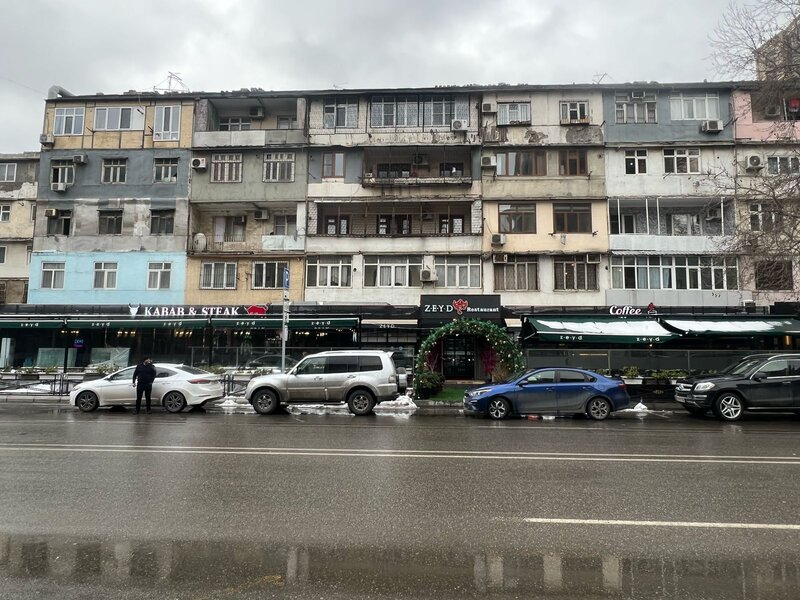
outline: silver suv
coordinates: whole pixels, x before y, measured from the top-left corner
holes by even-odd
[[[285,374],[278,373],[255,377],[247,385],[245,397],[259,414],[273,414],[282,404],[295,403],[347,403],[351,412],[356,415],[365,415],[371,413],[375,405],[383,401],[394,400],[398,395],[397,375],[394,363],[389,353],[375,350],[349,350],[345,351],[330,351],[306,356]]]

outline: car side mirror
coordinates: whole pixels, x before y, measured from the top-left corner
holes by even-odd
[[[752,378],[755,381],[763,381],[767,379],[767,374],[763,372],[759,372],[755,374],[754,374]]]

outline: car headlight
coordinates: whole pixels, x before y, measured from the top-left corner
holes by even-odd
[[[713,389],[716,385],[712,382],[703,382],[696,384],[693,391],[698,392],[707,391]]]
[[[467,391],[466,396],[469,398],[477,398],[482,396],[492,391],[492,388],[480,388],[476,389]]]

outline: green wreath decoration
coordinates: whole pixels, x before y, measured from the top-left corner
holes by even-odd
[[[446,336],[460,334],[482,336],[494,348],[497,358],[498,364],[494,371],[509,375],[521,371],[526,367],[523,354],[518,344],[507,331],[490,321],[475,319],[457,319],[433,330],[421,344],[416,360],[415,373],[420,374],[430,370],[427,365],[427,357],[439,339]],[[425,380],[425,377],[414,376],[414,388],[415,394],[419,394],[419,383]]]

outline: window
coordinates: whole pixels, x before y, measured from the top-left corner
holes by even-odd
[[[796,174],[800,173],[800,158],[796,157],[776,156],[769,156],[767,159],[767,172],[771,175],[781,175]]]
[[[464,177],[464,163],[458,163],[446,162],[440,164],[439,176],[444,178],[449,177]]]
[[[70,235],[72,210],[56,210],[56,216],[48,217],[47,224],[47,235]]]
[[[621,234],[633,234],[637,233],[637,213],[627,213],[617,214],[616,212],[612,212],[610,216],[610,227],[612,235]]]
[[[584,124],[589,122],[588,107],[588,102],[584,101],[565,101],[560,103],[560,120],[562,124]]]
[[[396,99],[396,126],[403,127],[415,127],[419,125],[419,102],[417,96],[398,96]]]
[[[616,123],[621,124],[650,124],[657,123],[657,110],[656,95],[653,93],[637,92],[627,92],[615,94],[615,105]]]
[[[351,256],[312,256],[307,259],[306,282],[307,287],[351,287],[352,261]]]
[[[237,271],[237,267],[236,263],[222,263],[224,262],[210,263],[206,262],[201,264],[201,272],[200,289],[236,289]]]
[[[294,181],[295,167],[295,152],[272,152],[264,154],[264,182],[290,182]]]
[[[27,245],[26,248],[26,264],[30,264],[32,255],[32,245]]]
[[[161,209],[159,210],[151,210],[150,227],[150,235],[169,235],[173,234],[174,228],[175,209]]]
[[[221,117],[219,124],[219,131],[241,131],[250,130],[251,126],[251,119],[248,117]]]
[[[41,287],[44,289],[63,289],[64,285],[64,279],[65,263],[61,262],[42,262],[42,274]]]
[[[344,152],[325,152],[323,155],[323,169],[322,174],[323,178],[344,177],[345,171]]]
[[[156,158],[154,161],[154,182],[159,183],[176,183],[178,175],[178,158]]]
[[[371,102],[370,125],[373,127],[393,127],[396,123],[396,106],[393,96],[374,96]]]
[[[102,235],[107,234],[122,234],[122,226],[123,210],[100,210],[98,213],[98,233]]]
[[[398,178],[407,178],[411,176],[411,163],[379,163],[377,167],[378,178],[386,179],[387,178],[393,179]]]
[[[323,128],[354,128],[358,126],[358,100],[351,98],[344,99],[338,98],[330,98],[325,101],[323,117]]]
[[[669,235],[679,236],[692,235],[701,235],[701,223],[699,214],[683,213],[668,214]]]
[[[388,215],[378,215],[377,220],[377,231],[378,235],[410,235],[412,226],[412,219],[411,215],[405,214],[392,214]]]
[[[116,289],[117,271],[117,262],[94,262],[94,289]]]
[[[584,149],[574,149],[572,150],[559,150],[559,174],[563,176],[587,175],[587,151]]]
[[[5,204],[0,206],[0,222],[9,222],[10,220],[11,209],[11,205]]]
[[[591,207],[591,203],[580,203],[572,204],[558,203],[553,205],[554,221],[554,233],[592,233],[592,228]]]
[[[396,255],[382,256],[364,256],[364,287],[421,287],[420,272],[422,265],[422,257],[417,255],[405,256]]]
[[[522,151],[502,152],[496,153],[497,163],[497,176],[544,176],[547,174],[546,163],[546,151],[542,150],[534,151]]]
[[[514,255],[512,254],[507,256],[507,263],[494,263],[494,287],[496,291],[534,291],[538,290],[538,261],[537,257],[528,255]]]
[[[123,159],[103,159],[102,164],[102,171],[101,182],[108,184],[121,184],[126,182],[127,163],[127,159],[121,158]]]
[[[555,290],[564,291],[571,290],[580,291],[597,290],[597,264],[586,263],[586,255],[578,255],[574,256],[564,255],[554,257],[554,274]]]
[[[0,182],[4,183],[7,182],[14,182],[16,178],[16,163],[0,163]]]
[[[274,235],[296,235],[297,231],[296,226],[296,215],[276,215],[274,225]]]
[[[342,215],[336,216],[334,215],[326,217],[325,222],[325,234],[334,236],[339,235],[348,235],[350,231],[350,217],[347,215]]]
[[[436,286],[441,287],[478,288],[481,286],[481,261],[480,256],[435,256],[434,263],[437,277]]]
[[[157,106],[155,116],[155,125],[153,133],[153,141],[179,140],[180,118],[181,107],[177,105],[175,106]]]
[[[84,108],[56,108],[54,127],[54,135],[82,135],[83,131],[84,113]]]
[[[0,264],[4,264],[6,261],[7,247],[5,246],[0,246]]]
[[[499,216],[499,229],[500,233],[536,233],[536,205],[533,203],[521,203],[519,204],[500,204],[498,208]]]
[[[638,149],[634,150],[625,150],[625,174],[645,174],[647,171],[647,150],[643,149]]]
[[[786,290],[794,290],[793,284],[792,261],[784,261],[775,260],[755,263],[755,286],[756,290],[765,290],[769,291]]]
[[[498,103],[497,124],[502,125],[525,124],[530,123],[530,102],[523,102],[521,103]]]
[[[297,118],[294,116],[277,116],[277,126],[279,130],[297,129],[298,125]]]
[[[246,234],[246,217],[243,215],[235,215],[231,216],[222,216],[214,218],[214,224],[215,228],[214,241],[218,243],[223,242],[244,242]]]
[[[449,215],[441,214],[439,217],[439,234],[461,234],[465,233],[464,228],[464,219],[463,215]]]
[[[211,182],[242,182],[242,154],[212,154]]]
[[[423,98],[423,126],[450,126],[452,121],[455,117],[455,103],[452,96],[428,96]],[[458,115],[467,118],[468,114]]]
[[[612,287],[618,289],[661,289],[734,290],[738,289],[738,268],[736,259],[731,257],[690,256],[611,256]]]
[[[74,163],[70,160],[53,160],[51,163],[51,183],[62,183],[71,185],[74,181]]]
[[[684,174],[700,174],[700,149],[674,148],[676,149],[664,149],[664,167],[665,173]]]
[[[672,120],[696,120],[719,119],[719,99],[717,94],[699,94],[695,95],[685,94],[673,94],[670,98],[670,107]]]
[[[37,207],[36,203],[31,203],[31,209],[30,218],[31,222],[35,222],[36,218],[36,213]]]
[[[783,222],[783,214],[775,207],[766,203],[754,203],[749,205],[750,219],[750,226],[752,231],[770,231],[777,227],[781,226]]]
[[[283,288],[284,269],[288,268],[288,262],[254,262],[252,272],[252,289],[276,289]]]
[[[131,129],[132,108],[108,107],[110,108],[95,108],[95,116],[94,129],[99,131],[108,130],[127,130]]]
[[[152,262],[148,264],[148,280],[147,289],[169,289],[171,282],[171,263],[167,262]]]

